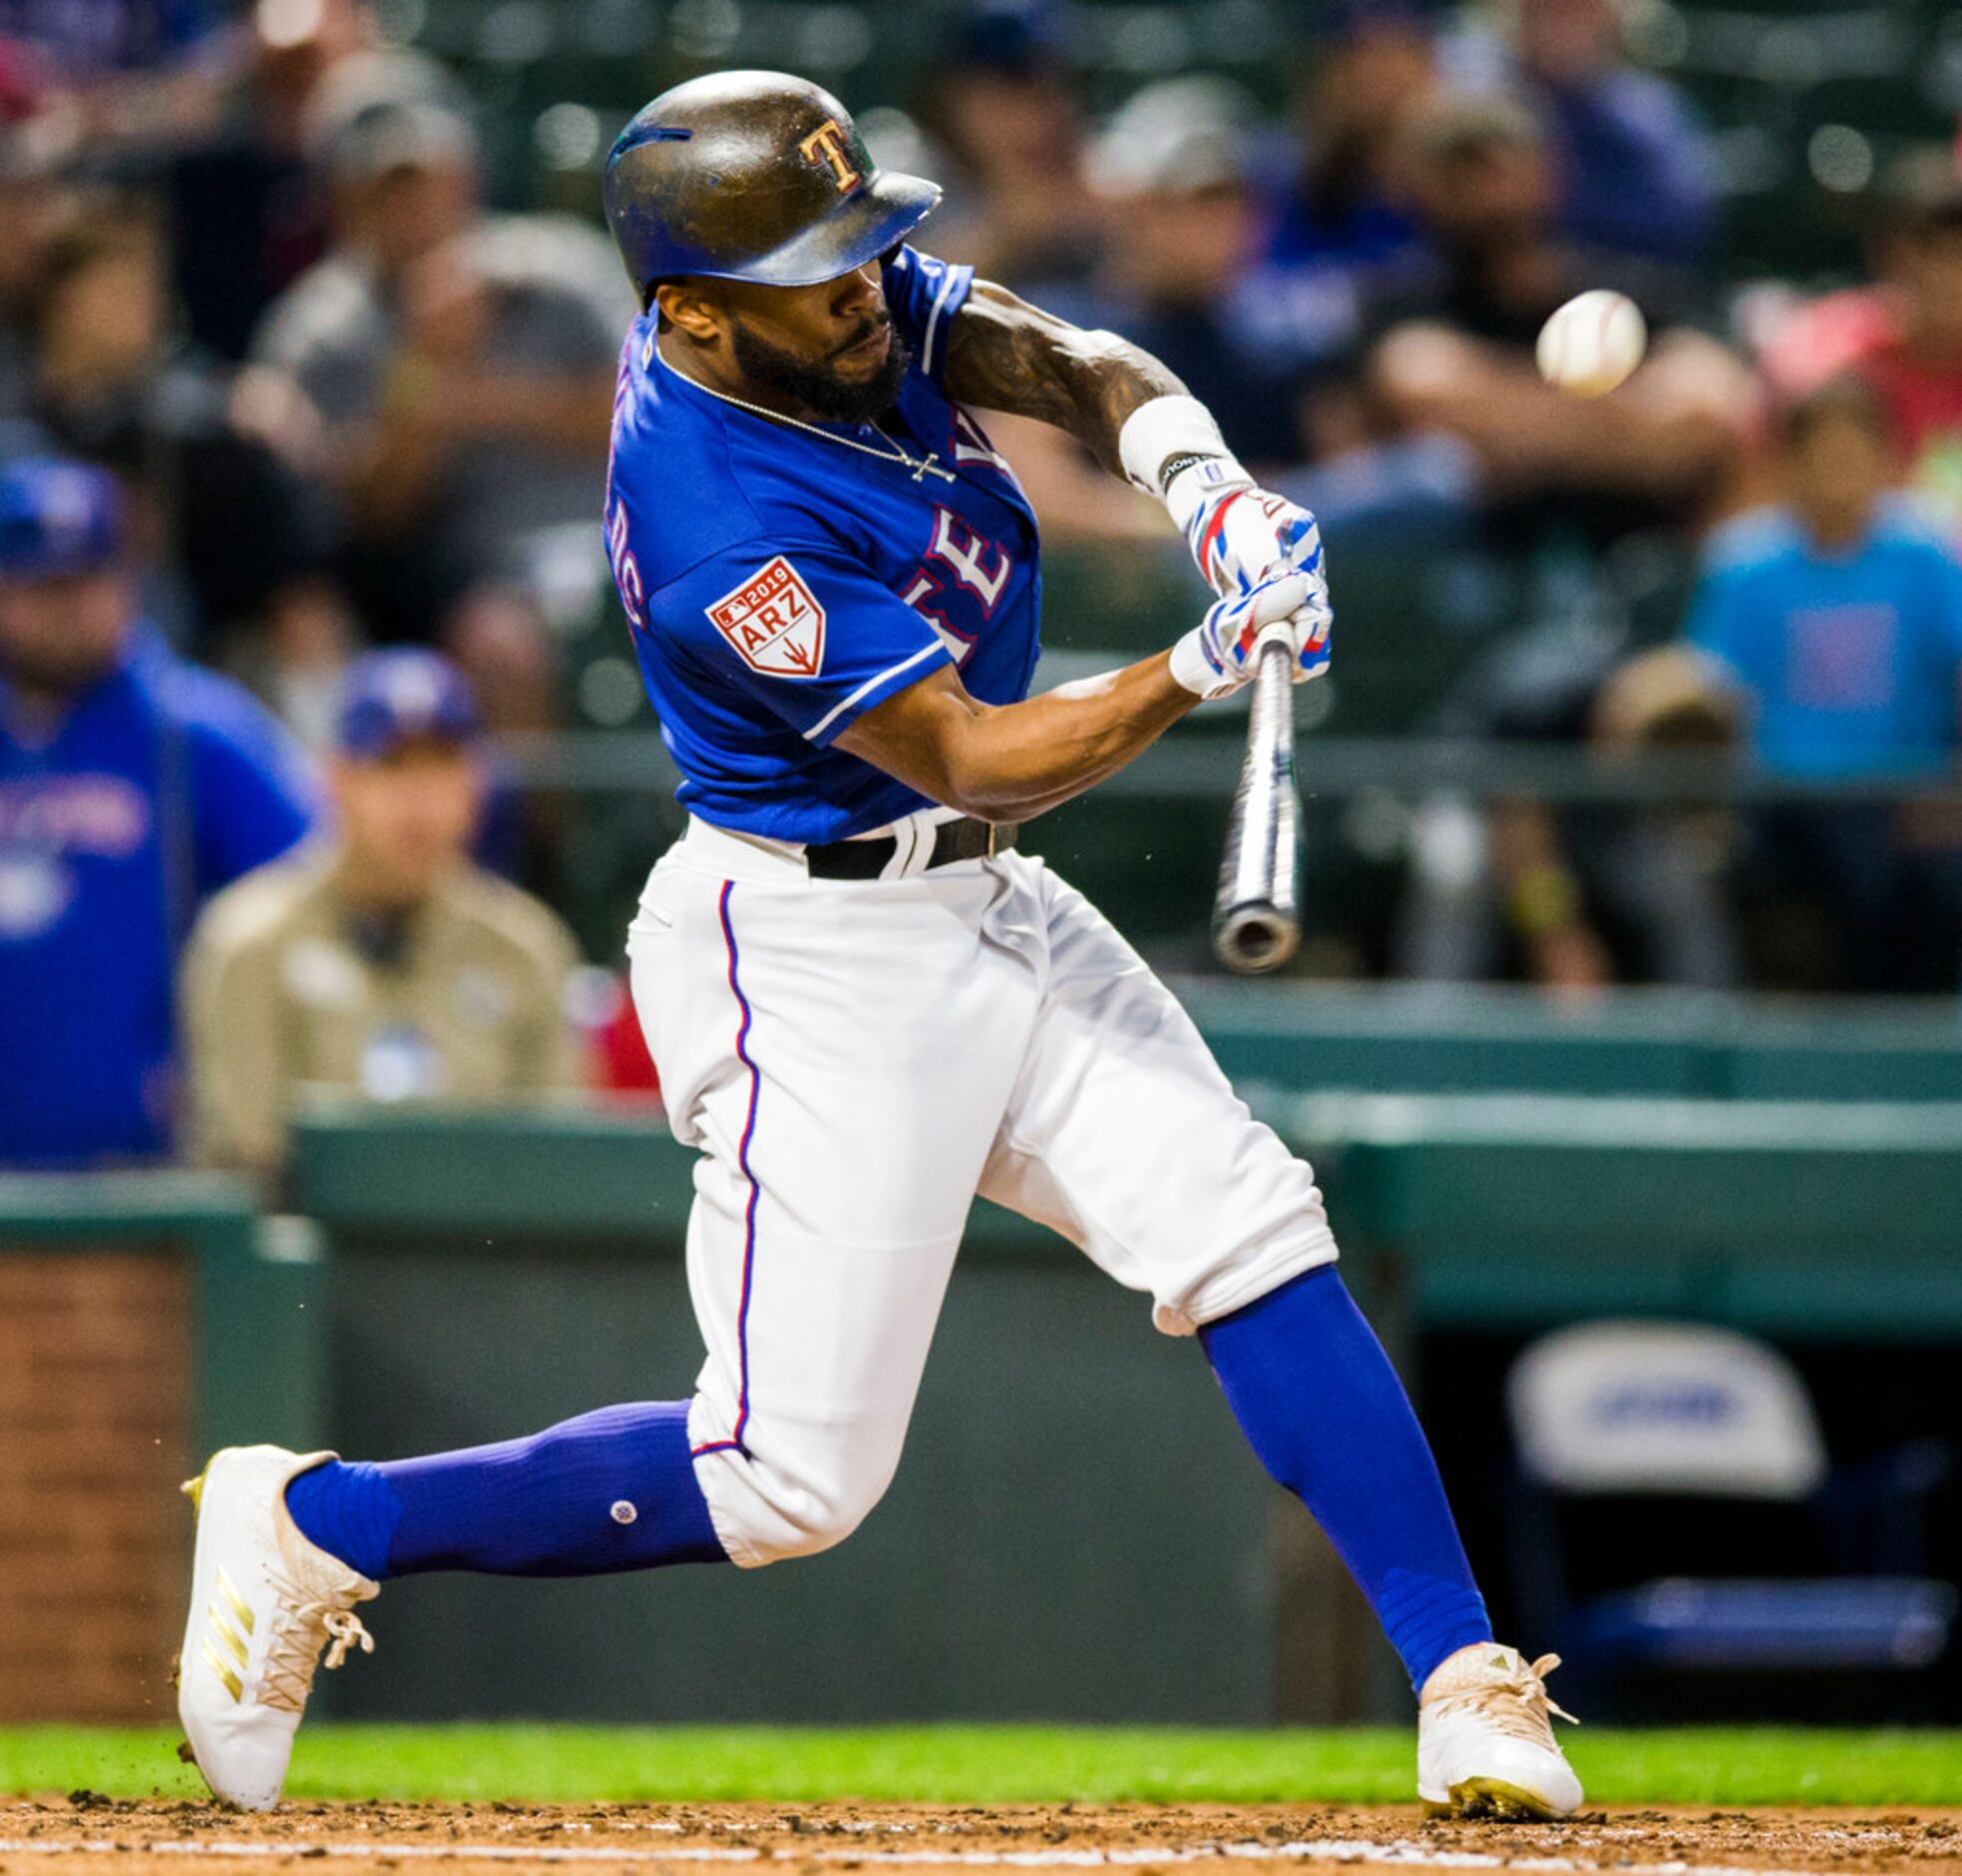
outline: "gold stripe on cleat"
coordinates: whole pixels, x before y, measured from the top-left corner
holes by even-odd
[[[250,1635],[256,1631],[256,1620],[252,1610],[235,1586],[222,1564],[215,1569],[215,1588],[230,1606],[245,1634]]]
[[[201,1651],[204,1661],[218,1676],[230,1693],[234,1703],[242,1701],[242,1682],[239,1676],[207,1639],[201,1645]]]
[[[235,1660],[239,1669],[243,1670],[249,1665],[249,1651],[244,1639],[225,1618],[215,1602],[207,1608],[208,1619],[219,1640]]]

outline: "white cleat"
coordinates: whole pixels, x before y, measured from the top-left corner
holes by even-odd
[[[198,1508],[191,1602],[179,1663],[179,1714],[194,1761],[216,1797],[247,1811],[271,1810],[280,1799],[301,1718],[323,1649],[330,1669],[339,1666],[352,1646],[372,1653],[374,1644],[353,1606],[378,1594],[379,1586],[304,1537],[286,1508],[285,1489],[291,1478],[337,1455],[325,1452],[303,1455],[272,1445],[225,1448],[213,1455],[202,1474],[183,1487]]]
[[[1582,1787],[1554,1739],[1549,1715],[1573,1719],[1548,1698],[1542,1677],[1560,1664],[1556,1655],[1545,1655],[1529,1663],[1515,1650],[1485,1642],[1458,1650],[1435,1670],[1421,1693],[1418,1760],[1420,1797],[1431,1816],[1481,1816],[1548,1821],[1570,1816],[1582,1804]]]

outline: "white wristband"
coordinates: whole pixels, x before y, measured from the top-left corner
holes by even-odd
[[[1181,686],[1206,699],[1224,695],[1239,687],[1239,680],[1216,669],[1206,655],[1202,630],[1196,627],[1181,636],[1171,647],[1170,673]]]
[[[1163,465],[1177,455],[1228,457],[1230,453],[1213,415],[1200,401],[1183,395],[1154,398],[1135,411],[1120,429],[1119,457],[1126,473],[1135,484],[1156,496],[1161,493],[1159,475]]]
[[[1231,454],[1204,459],[1179,471],[1165,490],[1162,498],[1175,524],[1191,540],[1194,517],[1210,499],[1226,489],[1253,487],[1253,478]]]

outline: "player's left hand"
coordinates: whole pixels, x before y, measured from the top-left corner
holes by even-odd
[[[1166,494],[1167,505],[1184,529],[1200,570],[1226,603],[1286,574],[1300,574],[1309,580],[1309,593],[1298,641],[1297,682],[1322,675],[1329,667],[1332,614],[1319,524],[1308,510],[1256,485],[1230,457],[1203,461],[1175,477]]]
[[[1301,683],[1323,674],[1329,663],[1330,611],[1309,573],[1284,570],[1241,593],[1216,601],[1197,626],[1172,648],[1172,675],[1187,688],[1210,700],[1232,693],[1253,676],[1261,643],[1278,632],[1286,637],[1294,653],[1294,680]]]
[[[1255,487],[1233,513],[1257,503],[1276,554],[1242,587],[1244,591],[1287,574],[1300,574],[1308,579],[1308,598],[1290,621],[1297,655],[1294,682],[1301,683],[1325,675],[1330,665],[1333,615],[1325,569],[1325,558],[1318,523],[1310,511]],[[1256,548],[1261,545],[1261,528],[1250,527]],[[1242,570],[1233,571],[1237,583],[1246,577]],[[1226,531],[1230,532],[1233,522],[1229,513]]]

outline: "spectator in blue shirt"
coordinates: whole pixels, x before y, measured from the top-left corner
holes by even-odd
[[[314,801],[278,724],[236,684],[177,659],[137,616],[117,485],[103,471],[68,462],[29,459],[0,468],[0,1165],[59,1168],[158,1158],[170,1149],[174,1072],[173,973],[183,937],[202,901],[243,873],[289,850],[311,827]]]
[[[1884,410],[1863,382],[1838,379],[1795,406],[1784,421],[1782,504],[1740,517],[1714,536],[1687,623],[1686,638],[1742,697],[1755,760],[1771,773],[1803,780],[1940,775],[1953,763],[1962,695],[1962,566],[1950,545],[1888,489],[1897,472],[1896,453]],[[1768,818],[1771,843],[1818,886],[1839,929],[1842,967],[1850,986],[1898,990],[1953,988],[1962,927],[1962,847],[1951,830],[1919,823],[1884,802],[1806,803]]]
[[[1958,672],[1962,672],[1962,567],[1948,543],[1887,488],[1896,468],[1884,416],[1873,394],[1860,382],[1836,381],[1796,406],[1784,423],[1784,503],[1740,517],[1714,534],[1686,627],[1690,642],[1715,659],[1749,697],[1753,748],[1761,765],[1774,773],[1801,778],[1938,772],[1951,760],[1957,733]]]

